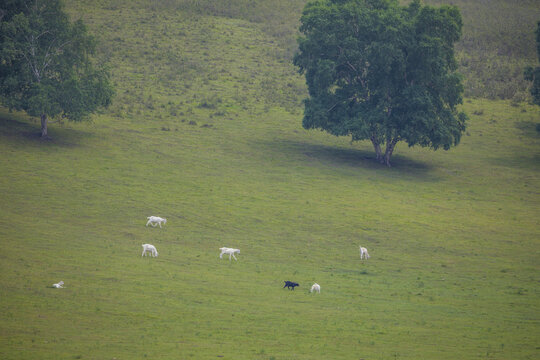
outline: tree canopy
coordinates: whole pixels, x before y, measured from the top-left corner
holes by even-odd
[[[60,0],[7,0],[0,8],[0,102],[11,109],[23,110],[32,116],[41,117],[42,137],[47,138],[47,122],[49,117],[60,116],[69,120],[78,121],[85,119],[99,108],[110,104],[114,91],[109,79],[109,74],[103,66],[97,66],[93,59],[96,43],[80,19],[71,23]]]
[[[306,3],[301,19],[299,49],[293,62],[305,76],[310,96],[305,101],[303,127],[307,129],[321,129],[337,136],[352,136],[352,141],[367,140],[372,141],[378,161],[390,166],[390,158],[397,143],[404,140],[409,146],[418,145],[435,149],[442,148],[446,150],[458,144],[465,129],[466,115],[457,108],[462,102],[463,87],[454,54],[454,45],[461,36],[462,22],[459,10],[453,6],[442,6],[438,8],[423,5],[417,0],[406,6],[400,6],[397,0],[320,0]],[[385,143],[386,147],[384,154],[381,148]]]
[[[534,69],[532,66],[525,69],[525,79],[533,82],[530,91],[533,99],[533,103],[534,103],[540,106],[540,66],[534,67]],[[540,22],[538,22],[536,32],[537,51],[539,62],[540,60]]]

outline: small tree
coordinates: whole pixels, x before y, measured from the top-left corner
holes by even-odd
[[[102,67],[96,69],[91,57],[95,50],[95,39],[88,34],[85,26],[81,20],[70,22],[60,0],[6,0],[5,4],[0,6],[0,101],[10,109],[23,110],[32,116],[38,116],[41,120],[41,138],[48,138],[47,128],[48,118],[59,116],[75,121],[83,120],[98,109],[109,105],[114,92],[109,80],[109,73]]]
[[[525,73],[525,80],[532,81],[532,85],[530,91],[533,99],[533,103],[534,103],[540,106],[540,66],[533,68],[532,66],[526,68]],[[537,51],[538,57],[540,61],[540,22],[538,22],[537,27],[536,33]]]
[[[441,147],[446,150],[458,144],[465,129],[466,115],[456,108],[462,101],[463,87],[459,76],[453,48],[461,35],[462,22],[459,10],[452,6],[433,7],[421,5],[418,0],[405,7],[399,5],[398,0],[321,0],[307,3],[302,16],[300,30],[305,35],[299,38],[299,50],[293,62],[305,76],[309,92],[309,98],[305,100],[303,127],[307,129],[317,128],[338,136],[351,135],[353,141],[369,139],[373,144],[377,159],[390,167],[390,158],[398,141],[405,141],[410,146],[418,145],[436,150]],[[382,147],[385,143],[386,148],[383,154]]]

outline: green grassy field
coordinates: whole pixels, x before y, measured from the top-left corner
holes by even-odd
[[[113,107],[84,124],[54,124],[49,127],[50,142],[39,141],[39,121],[0,109],[0,359],[537,359],[540,355],[540,230],[540,136],[535,127],[540,121],[540,108],[506,101],[465,100],[464,108],[470,116],[467,132],[459,146],[447,152],[408,147],[399,142],[390,169],[378,165],[369,142],[356,142],[301,128],[304,83],[284,56],[282,43],[266,31],[264,24],[238,19],[169,11],[168,2],[68,2],[71,15],[80,15],[101,40],[100,55],[110,61],[117,92]],[[218,258],[222,245],[242,249],[237,262]],[[141,243],[153,243],[159,251],[159,258],[141,258]],[[148,215],[164,216],[168,220],[162,229],[144,226]],[[360,262],[358,245],[368,247],[372,259]],[[282,288],[284,279],[301,283],[294,292]],[[307,293],[314,281],[321,285],[321,295]],[[49,288],[62,279],[66,289]]]

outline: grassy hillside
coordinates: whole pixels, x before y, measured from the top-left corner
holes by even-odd
[[[287,59],[285,40],[276,38],[264,21],[222,13],[204,16],[193,1],[176,11],[177,2],[112,1],[69,1],[67,10],[83,19],[102,40],[100,53],[110,61],[118,93],[113,107],[87,124],[50,125],[51,142],[38,141],[39,123],[19,113],[0,112],[0,240],[0,289],[0,359],[459,359],[536,359],[539,354],[539,184],[540,139],[534,125],[540,121],[539,108],[502,101],[469,100],[463,105],[471,118],[461,145],[448,152],[435,152],[398,145],[391,170],[375,163],[370,143],[349,144],[349,140],[301,129],[303,82]],[[237,262],[217,257],[223,245],[242,249]],[[144,226],[148,215],[161,215],[169,220],[163,229]],[[141,258],[141,243],[156,244],[159,258]],[[357,246],[367,246],[372,258],[361,263]],[[282,288],[284,279],[301,283],[294,292]],[[284,2],[275,1],[275,7],[259,7],[272,17]],[[322,285],[320,296],[307,293],[313,281]],[[59,290],[48,287],[63,279],[67,288]]]
[[[534,32],[540,19],[540,7],[537,0],[510,1],[506,0],[423,0],[426,4],[438,6],[445,4],[457,5],[460,9],[464,23],[462,40],[456,45],[460,66],[460,72],[465,76],[465,91],[467,96],[495,99],[511,99],[516,102],[526,101],[530,98],[527,89],[529,85],[523,78],[523,71],[526,66],[538,64]],[[291,59],[295,51],[299,17],[306,0],[231,0],[225,1],[203,0],[167,0],[149,4],[148,8],[188,13],[192,15],[211,15],[246,20],[258,25],[265,33],[275,38],[280,44],[279,56],[287,60]],[[399,0],[403,4],[407,4],[411,0]]]
[[[481,97],[493,99],[512,99],[517,102],[529,99],[528,88],[529,84],[523,78],[524,68],[529,65],[534,65],[538,63],[538,56],[536,50],[535,31],[540,20],[540,7],[537,0],[522,0],[517,2],[505,0],[426,0],[425,2],[432,5],[451,4],[458,6],[461,12],[464,23],[462,40],[457,44],[457,52],[460,64],[460,72],[464,75],[466,95],[472,97]]]
[[[426,4],[438,6],[445,4],[451,4],[459,7],[464,21],[463,36],[456,48],[459,60],[460,70],[465,79],[465,91],[467,96],[495,99],[511,99],[516,102],[529,100],[528,84],[523,78],[524,67],[537,64],[538,58],[536,53],[534,32],[540,19],[540,7],[537,0],[523,0],[518,2],[505,0],[423,0]],[[266,33],[279,39],[284,57],[290,59],[295,51],[298,22],[305,0],[276,0],[268,1],[234,0],[219,2],[208,0],[179,0],[164,3],[171,9],[176,8],[196,14],[210,14],[243,19],[260,24]],[[401,0],[404,5],[411,0]]]

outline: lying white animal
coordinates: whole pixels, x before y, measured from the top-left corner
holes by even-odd
[[[219,249],[221,250],[220,258],[222,258],[223,254],[227,254],[229,255],[229,259],[231,262],[231,255],[236,261],[237,259],[234,254],[236,253],[240,254],[240,250],[238,249],[223,247]]]
[[[362,260],[362,258],[369,259],[370,257],[370,256],[366,248],[360,246],[360,256]]]
[[[311,288],[310,292],[316,291],[314,292],[320,293],[320,285],[316,283],[314,283]]]
[[[167,220],[164,218],[159,217],[155,216],[151,216],[147,217],[148,221],[147,220],[146,226],[151,225],[154,227],[156,227],[159,223],[160,228],[162,227],[161,224],[166,224]]]
[[[52,285],[53,288],[63,288],[64,283],[63,281],[59,281],[61,282]]]
[[[147,252],[151,254],[152,257],[157,257],[158,255],[157,249],[153,245],[149,244],[144,244],[142,245],[143,249],[142,256],[144,256]]]

